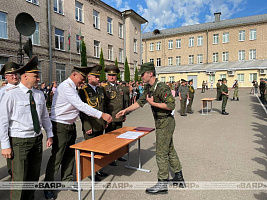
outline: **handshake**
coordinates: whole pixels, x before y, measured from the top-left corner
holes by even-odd
[[[107,122],[108,124],[112,122],[113,121],[112,116],[106,113],[102,113],[102,114],[101,118]],[[116,114],[116,118],[118,118],[126,114],[126,112],[127,111],[124,110],[120,111],[120,112]]]

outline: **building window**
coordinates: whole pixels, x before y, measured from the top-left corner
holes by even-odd
[[[251,49],[249,53],[249,60],[253,60],[256,59],[256,49]]]
[[[75,1],[75,17],[77,21],[82,22],[83,22],[83,4],[82,4],[77,1]]]
[[[237,78],[238,82],[244,82],[244,74],[237,74]]]
[[[137,67],[137,61],[134,61],[134,73]]]
[[[141,64],[143,64],[144,63],[142,58]]]
[[[220,79],[226,78],[226,74],[220,74]]]
[[[154,51],[154,43],[150,43],[149,45],[149,49],[150,51]]]
[[[84,38],[84,36],[81,36],[81,39],[79,35],[76,35],[76,45],[77,53],[80,53],[81,47],[81,43]]]
[[[189,47],[193,47],[194,45],[194,37],[190,37],[189,40]]]
[[[119,48],[119,62],[123,62],[123,49]]]
[[[166,77],[162,77],[161,76],[160,81],[165,83],[166,79]]]
[[[189,64],[194,64],[194,55],[189,55]]]
[[[181,65],[181,56],[176,56],[176,65]]]
[[[203,54],[198,54],[197,57],[197,64],[202,64],[203,62]]]
[[[28,2],[38,5],[38,0],[25,0]]]
[[[198,46],[202,46],[203,44],[203,36],[198,36]]]
[[[239,30],[239,41],[245,41],[245,30],[241,30],[240,32]]]
[[[173,57],[168,57],[168,66],[172,66],[173,64]]]
[[[55,28],[55,48],[59,50],[64,50],[64,31],[59,29]]]
[[[181,39],[176,39],[176,48],[181,48]]]
[[[8,62],[8,57],[0,57],[0,71],[4,65]],[[0,75],[0,79],[1,81],[3,77],[1,76],[3,75]]]
[[[169,82],[171,83],[175,82],[175,80],[174,76],[169,76]]]
[[[143,53],[143,43],[141,46],[141,53]]]
[[[228,62],[229,60],[229,52],[223,52],[222,55],[222,62]]]
[[[107,21],[107,31],[109,34],[113,34],[112,25],[112,20],[113,22],[112,18],[109,18],[108,16]]]
[[[94,41],[94,57],[99,58],[100,56],[100,42],[95,40]]]
[[[210,76],[209,74],[209,82],[213,81],[214,83],[215,78],[215,74],[211,74]]]
[[[99,18],[99,12],[98,12],[95,10],[93,10],[93,24],[94,28],[99,29],[100,29],[100,18],[99,20],[100,16]]]
[[[39,76],[40,81],[39,81],[38,85],[42,83],[43,78],[42,75],[43,75],[42,70],[41,63],[43,62],[39,61],[38,62],[38,66],[37,67],[39,71],[40,71]]]
[[[57,83],[61,83],[62,82],[66,79],[65,74],[66,74],[65,71],[65,65],[63,64],[58,64],[57,62],[56,67],[56,79]]]
[[[119,23],[119,38],[123,38],[123,24]]]
[[[156,66],[161,66],[161,58],[157,58],[156,61]]]
[[[154,59],[150,59],[150,61],[148,61],[154,63]]]
[[[159,51],[161,50],[161,42],[157,42],[156,45],[156,50]]]
[[[40,45],[40,41],[39,28],[39,24],[40,23],[36,22],[36,27],[35,31],[30,37],[32,41],[32,44],[36,45]]]
[[[225,33],[223,33],[223,43],[229,43],[229,32]]]
[[[113,60],[113,46],[112,45],[108,45],[108,60],[114,61]]]
[[[137,39],[134,39],[134,53],[137,53]]]
[[[250,40],[256,40],[256,29],[251,29],[250,32]]]
[[[218,53],[213,53],[213,63],[217,63],[218,61]]]
[[[249,76],[249,82],[251,82],[255,80],[257,80],[257,73],[250,73]]]
[[[218,44],[219,42],[219,34],[214,34],[213,37],[213,44]]]
[[[8,38],[7,35],[7,14],[2,12],[0,12],[0,38],[8,39],[6,38]]]
[[[169,40],[168,43],[168,49],[173,49],[173,40]]]
[[[54,11],[60,14],[63,14],[63,0],[54,0]]]
[[[241,61],[245,60],[245,50],[239,50],[238,58],[240,62]]]

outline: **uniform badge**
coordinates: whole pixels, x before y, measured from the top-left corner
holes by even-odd
[[[164,97],[165,99],[167,96],[167,92]]]

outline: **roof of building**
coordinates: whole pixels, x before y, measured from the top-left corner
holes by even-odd
[[[131,15],[135,17],[135,18],[141,22],[141,24],[143,24],[149,21],[147,21],[147,20],[135,12],[134,10],[130,9],[128,10],[123,11],[121,12],[127,15]]]
[[[175,66],[161,67],[156,67],[156,73],[159,74],[181,73],[192,72],[206,72],[227,71],[245,70],[254,69],[267,69],[267,60],[252,60],[248,61],[228,62],[217,63],[205,64],[184,65]]]
[[[238,26],[248,24],[252,24],[264,22],[267,22],[267,14],[261,14],[263,15],[258,15],[232,19],[222,20],[219,22],[211,22],[200,24],[186,26],[169,29],[160,30],[160,34],[155,34],[152,32],[148,32],[143,34],[141,38],[146,39],[158,38],[158,37],[174,35],[186,33],[203,31],[215,29],[225,28],[234,26]]]

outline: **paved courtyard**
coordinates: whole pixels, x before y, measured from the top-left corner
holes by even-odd
[[[176,127],[174,135],[174,144],[183,166],[183,173],[186,181],[207,182],[250,182],[254,181],[263,182],[267,180],[267,116],[265,112],[262,108],[256,96],[249,94],[250,89],[240,89],[239,93],[240,97],[240,101],[228,101],[226,111],[230,113],[227,117],[220,114],[221,108],[221,102],[215,101],[213,104],[213,112],[208,116],[200,115],[201,111],[201,104],[200,99],[207,97],[215,97],[216,90],[211,91],[209,90],[204,93],[197,90],[193,105],[194,114],[185,117],[181,117],[178,112],[180,105],[177,98],[175,117],[176,121]],[[262,200],[267,199],[267,190],[199,190],[181,189],[169,190],[168,194],[151,196],[146,194],[144,190],[104,190],[96,190],[96,199],[110,200],[125,199],[179,199],[194,200],[205,199],[209,200],[234,199],[255,199]],[[136,182],[149,181],[155,183],[157,180],[157,167],[155,157],[155,134],[153,132],[141,139],[141,148],[143,168],[152,170],[149,173],[131,170],[124,167],[125,163],[117,161],[118,167],[106,166],[105,171],[110,175],[103,181],[138,181]],[[150,110],[150,106],[147,106],[134,112],[127,116],[127,120],[124,126],[141,126],[154,127],[154,121]],[[0,181],[9,181],[10,179],[7,172],[5,159],[1,155],[0,160]],[[77,199],[77,193],[69,191],[56,192],[59,200]],[[50,155],[51,148],[47,149],[44,146],[43,160],[40,180],[44,180],[44,175],[47,162]],[[137,144],[131,145],[131,165],[137,164]],[[78,134],[77,143],[83,140],[80,123],[77,122]],[[0,199],[4,200],[9,198],[9,191],[0,191]],[[91,191],[85,190],[81,193],[84,199],[91,199]],[[36,191],[35,198],[39,200],[44,199],[43,191]],[[84,181],[91,181],[87,177]],[[56,180],[60,180],[59,175]],[[233,91],[231,91],[231,99]]]

